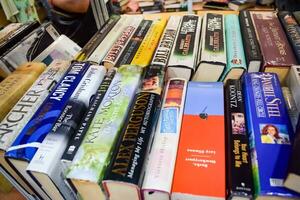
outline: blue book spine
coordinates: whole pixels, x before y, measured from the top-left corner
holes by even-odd
[[[76,62],[72,64],[67,72],[50,94],[41,106],[36,112],[18,136],[12,145],[8,150],[4,156],[17,159],[30,161],[33,157],[37,150],[40,144],[51,130],[67,103],[69,99],[74,91],[90,65],[89,63],[80,62]]]
[[[283,187],[283,182],[286,176],[294,138],[294,133],[289,118],[283,95],[281,89],[279,79],[275,73],[265,73],[257,72],[245,74],[243,78],[243,89],[245,100],[246,116],[250,141],[250,150],[251,154],[253,175],[255,190],[255,196],[265,196],[298,197],[300,196]]]

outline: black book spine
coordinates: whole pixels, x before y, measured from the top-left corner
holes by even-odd
[[[75,133],[71,138],[61,158],[63,164],[71,163],[78,149],[81,144],[94,116],[95,116],[97,109],[103,99],[105,94],[111,83],[116,72],[113,68],[107,72],[107,73],[104,78],[96,93],[94,98],[93,101],[89,107],[82,120],[80,123],[79,127]]]
[[[257,38],[253,24],[249,11],[245,10],[240,12],[239,17],[241,30],[243,41],[244,48],[246,60],[248,66],[251,61],[256,60],[262,61],[262,56]]]
[[[114,15],[104,24],[100,30],[95,33],[95,34],[88,42],[83,48],[81,51],[84,55],[85,57],[89,57],[97,47],[103,40],[106,36],[111,30],[119,20],[120,18],[120,16]]]
[[[152,20],[143,20],[135,32],[127,45],[124,50],[117,62],[115,66],[118,67],[125,64],[130,64],[136,53],[139,47],[148,31],[152,23]]]
[[[300,63],[300,27],[294,17],[292,13],[288,11],[280,11],[278,14],[278,16],[283,26],[289,41],[291,46],[292,46],[294,53],[298,63]]]
[[[134,102],[131,110],[126,120],[125,126],[123,127],[120,138],[118,142],[118,145],[115,151],[108,169],[106,172],[104,180],[122,181],[127,183],[134,184],[140,187],[141,182],[142,183],[144,173],[144,164],[147,151],[149,151],[149,141],[151,140],[156,122],[157,122],[157,114],[160,107],[161,96],[157,94],[148,92],[141,92],[136,94]]]
[[[293,145],[292,156],[291,156],[289,168],[288,173],[290,174],[294,174],[298,176],[300,176],[300,161],[299,157],[300,147],[300,114],[299,116],[297,126],[295,134],[294,144]]]
[[[227,194],[229,199],[237,196],[251,199],[253,195],[253,186],[251,162],[250,154],[249,149],[249,143],[246,130],[245,115],[245,111],[242,93],[242,86],[240,80],[233,80],[229,79],[227,83],[225,90],[226,108],[226,138],[227,169]]]

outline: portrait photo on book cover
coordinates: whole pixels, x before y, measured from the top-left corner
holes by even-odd
[[[242,113],[231,113],[231,118],[232,130],[232,134],[241,134],[245,135],[246,134],[245,119],[244,114]]]
[[[279,124],[260,124],[261,142],[265,144],[290,144],[290,138],[289,140],[288,130],[286,126],[287,125]]]

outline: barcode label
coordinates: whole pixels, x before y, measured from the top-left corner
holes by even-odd
[[[279,187],[283,186],[283,179],[272,179],[271,177],[270,181],[270,185],[274,187]]]

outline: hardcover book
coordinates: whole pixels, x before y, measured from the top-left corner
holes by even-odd
[[[297,63],[295,57],[286,37],[285,33],[280,24],[279,20],[274,12],[266,12],[252,11],[251,15],[256,32],[260,45],[263,58],[262,71],[267,72],[273,72],[277,74],[281,83],[284,82],[292,65]],[[269,50],[272,49],[272,51]]]
[[[278,14],[278,16],[284,28],[289,41],[294,51],[294,54],[298,62],[299,64],[300,62],[300,27],[299,25],[293,16],[293,15],[291,12],[287,11],[280,11]]]
[[[126,45],[127,45],[130,40],[130,39],[135,31],[138,27],[142,20],[142,18],[135,18],[137,19],[133,19],[129,25],[125,28],[120,36],[117,40],[112,46],[108,52],[103,60],[103,65],[108,69],[114,67],[117,61],[124,50]]]
[[[162,34],[167,22],[166,19],[162,18],[154,21],[153,22],[141,44],[136,53],[131,63],[132,65],[136,65],[141,67],[145,67],[149,65],[152,59],[153,54],[154,54],[160,38],[161,34]]]
[[[145,200],[169,199],[170,197],[173,175],[175,164],[180,133],[181,124],[184,106],[187,82],[187,80],[175,78],[169,80],[166,89],[165,95],[157,125],[152,146],[147,159],[147,164],[145,174],[145,176],[142,187],[142,194]]]
[[[288,166],[291,155],[294,138],[294,133],[289,119],[278,76],[274,73],[269,73],[258,72],[254,73],[247,73],[243,78],[243,93],[245,97],[246,117],[249,139],[250,137],[250,145],[251,159],[255,193],[256,199],[273,198],[279,199],[294,198],[299,198],[299,196],[283,186],[283,182],[287,175]]]
[[[179,143],[173,180],[171,192],[171,200],[192,199],[217,199],[215,200],[225,199],[225,138],[224,115],[224,105],[223,82],[217,82],[209,83],[201,82],[188,82],[187,91],[183,116]]]
[[[202,28],[201,45],[201,52],[199,56],[200,63],[198,67],[196,72],[193,77],[193,81],[203,81],[214,82],[218,81],[222,74],[226,65],[226,50],[225,31],[224,16],[221,14],[208,13],[204,16]]]
[[[224,72],[221,77],[220,80],[224,82],[225,84],[228,79],[239,79],[242,75],[247,69],[244,50],[241,33],[238,16],[233,14],[230,14],[225,16],[225,27],[226,39],[227,65]]]
[[[253,197],[253,191],[252,168],[249,147],[249,143],[246,128],[245,115],[244,100],[242,92],[242,85],[240,80],[229,79],[225,88],[225,95],[226,103],[225,107],[226,117],[226,137],[227,144],[226,155],[227,177],[227,197],[230,199],[247,199],[251,200]]]
[[[127,113],[132,102],[140,81],[142,69],[136,66],[124,65],[117,72],[101,103],[84,139],[76,154],[70,167],[66,172],[66,176],[74,186],[83,199],[105,199],[105,195],[100,185],[107,167],[111,159],[111,155],[115,148],[116,142],[120,134],[121,129],[125,121]]]
[[[92,121],[96,113],[97,109],[102,101],[116,73],[116,69],[110,69],[106,74],[103,80],[96,93],[92,102],[82,120],[78,128],[69,141],[69,142],[61,158],[62,166],[63,170],[66,171],[69,167],[73,160],[77,152]]]
[[[173,78],[183,78],[189,80],[196,69],[198,52],[200,36],[201,22],[202,17],[194,15],[185,15],[182,19],[180,28],[177,34],[176,41],[173,47],[168,66],[167,71],[168,77]]]
[[[68,102],[49,134],[45,138],[38,149],[27,168],[27,172],[31,174],[51,198],[52,199],[70,199],[75,198],[70,188],[65,184],[64,180],[63,169],[61,165],[60,159],[68,143],[69,138],[74,134],[79,124],[91,101],[103,79],[106,72],[106,70],[104,66],[91,65],[68,101]]]
[[[9,175],[11,179],[15,179],[26,191],[32,195],[34,194],[27,184],[22,179],[8,164],[4,158],[4,155],[6,151],[11,145],[15,139],[39,107],[47,97],[51,90],[60,79],[66,71],[69,66],[69,62],[60,60],[56,60],[52,63],[51,63],[28,90],[20,99],[1,122],[0,125],[0,166],[5,169],[7,174]],[[25,84],[23,81],[21,85],[19,82],[19,86]],[[19,69],[19,67],[15,72]]]
[[[259,44],[257,38],[253,24],[250,13],[251,12],[247,10],[239,12],[239,16],[240,26],[242,35],[242,39],[245,53],[246,63],[247,61],[248,72],[257,72],[259,71],[262,64],[262,57]]]
[[[89,63],[84,63],[76,62],[71,65],[69,69],[47,98],[35,113],[20,133],[16,139],[6,153],[5,156],[8,161],[18,172],[21,175],[25,178],[38,193],[43,199],[51,199],[38,184],[34,181],[32,177],[27,174],[26,169],[29,163],[32,159],[38,148],[46,136],[51,130],[66,105],[68,100],[72,94],[82,78],[89,67]]]

